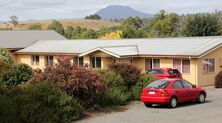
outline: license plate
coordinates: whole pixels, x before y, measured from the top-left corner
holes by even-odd
[[[154,91],[150,91],[149,94],[152,95],[156,93]]]

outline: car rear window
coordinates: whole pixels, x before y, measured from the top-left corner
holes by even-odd
[[[148,88],[153,88],[158,89],[162,89],[166,88],[169,84],[170,82],[166,80],[157,80],[151,83],[147,86],[145,87]]]
[[[174,69],[170,70],[168,70],[168,73],[171,74],[180,74],[180,72],[178,70]]]
[[[163,74],[163,71],[161,70],[150,70],[146,73],[149,74]]]

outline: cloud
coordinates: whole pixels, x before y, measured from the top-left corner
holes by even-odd
[[[145,12],[150,13],[155,13],[162,9],[163,9],[169,12],[176,12],[181,14],[184,13],[207,12],[211,12],[215,10],[215,9],[222,10],[222,0],[0,0],[0,21],[8,21],[11,15],[17,15],[19,18],[19,20],[40,19],[52,19],[75,18],[82,18],[87,15],[95,13],[96,11],[109,5],[123,5],[130,6],[135,9]]]

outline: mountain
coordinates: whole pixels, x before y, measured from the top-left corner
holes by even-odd
[[[152,14],[150,14],[142,12],[139,11],[127,6],[115,5],[109,5],[111,6],[107,6],[107,7],[102,9],[95,13],[99,15],[100,15],[102,19],[118,19],[130,17],[130,16],[135,17],[137,16],[141,18],[148,18],[152,16]]]

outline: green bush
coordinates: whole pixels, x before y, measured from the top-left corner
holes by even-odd
[[[127,104],[128,100],[130,96],[130,94],[128,94],[122,90],[123,89],[113,87],[109,87],[107,91],[104,93],[98,96],[97,100],[97,104],[102,107],[113,105],[123,105]]]
[[[0,60],[0,76],[4,74],[6,72],[11,68],[11,65],[1,59]]]
[[[15,86],[22,83],[23,82],[27,82],[32,76],[32,68],[25,64],[19,64],[17,65],[13,65],[11,69],[10,69],[2,75],[1,80],[4,83],[8,86],[11,87],[11,86]]]
[[[148,85],[149,83],[154,81],[155,79],[155,77],[151,75],[148,75],[144,74],[142,75],[141,76],[139,82],[136,83],[132,88],[131,94],[131,98],[135,100],[140,100],[140,97],[142,92],[142,88]]]
[[[12,122],[13,123],[52,123],[71,122],[71,120],[79,118],[80,114],[82,113],[83,109],[79,103],[70,96],[65,93],[66,92],[61,91],[59,87],[51,83],[47,82],[43,82],[35,85],[27,84],[27,83],[23,85],[14,87],[10,90],[5,90],[4,88],[0,88],[0,116],[1,122],[6,123]]]
[[[96,71],[101,74],[104,78],[105,79],[104,82],[108,87],[116,87],[120,88],[124,90],[126,89],[124,79],[118,74],[112,71],[101,69],[97,69]]]
[[[8,63],[9,64],[14,64],[14,62],[10,54],[7,49],[3,48],[0,48],[0,59]]]
[[[42,25],[37,23],[38,24],[33,24],[29,25],[28,30],[42,30]]]
[[[109,65],[109,70],[114,71],[120,75],[122,75],[120,76],[124,79],[125,85],[129,91],[130,89],[131,91],[131,87],[136,84],[139,80],[140,78],[141,70],[137,67],[131,64],[121,63],[114,63]]]

